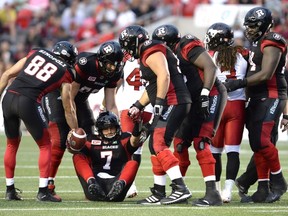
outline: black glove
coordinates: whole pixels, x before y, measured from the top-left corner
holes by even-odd
[[[209,106],[209,96],[204,95],[200,95],[199,100],[199,115],[200,113],[205,120],[209,115],[210,113]]]
[[[160,98],[156,97],[154,108],[154,116],[161,116],[165,103],[165,99]]]
[[[236,90],[237,89],[242,88],[247,86],[247,80],[245,77],[243,80],[241,79],[232,80],[234,79],[228,79],[223,83],[225,86],[227,90],[227,92],[231,92]]]
[[[139,119],[141,115],[142,111],[144,108],[144,106],[137,100],[129,109],[128,114],[133,121],[137,122]]]

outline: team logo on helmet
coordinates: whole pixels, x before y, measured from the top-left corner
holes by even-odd
[[[82,56],[79,60],[79,64],[81,65],[85,65],[87,62],[87,58],[83,57]]]
[[[156,32],[156,36],[161,37],[165,36],[167,34],[167,30],[166,27],[161,27],[157,29]]]
[[[109,55],[110,54],[114,52],[114,47],[110,44],[105,45],[103,48],[102,47],[104,53]]]
[[[124,40],[128,37],[129,33],[128,35],[128,30],[126,29],[122,31],[120,35],[120,39],[123,40]]]
[[[151,44],[153,42],[150,40],[148,40],[144,42],[144,46],[147,46]]]

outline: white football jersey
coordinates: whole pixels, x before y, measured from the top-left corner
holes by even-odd
[[[140,99],[145,89],[146,81],[141,78],[141,72],[139,68],[139,64],[137,60],[132,61],[134,62],[128,61],[126,62],[123,71],[124,71],[123,82],[121,86],[119,88],[117,92],[116,99],[117,106],[120,112],[122,110],[128,109],[130,108],[132,104],[136,102],[136,100]],[[153,112],[153,108],[151,104],[150,104],[146,106],[144,110],[148,112]]]

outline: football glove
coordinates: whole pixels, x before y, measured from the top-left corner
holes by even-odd
[[[242,88],[247,86],[247,80],[245,77],[243,80],[241,79],[232,80],[234,79],[228,79],[223,83],[225,86],[227,90],[227,92],[231,92],[236,90],[237,89]]]
[[[139,119],[141,115],[142,111],[144,108],[144,107],[138,100],[129,108],[128,113],[128,114],[133,121],[135,122],[139,121]]]

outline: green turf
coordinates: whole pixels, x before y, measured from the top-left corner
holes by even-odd
[[[136,183],[139,193],[137,197],[132,199],[127,199],[123,202],[119,203],[92,202],[85,200],[83,193],[72,165],[71,154],[66,152],[59,170],[56,181],[56,191],[62,198],[64,202],[58,203],[53,203],[37,202],[35,198],[38,187],[38,169],[37,165],[39,149],[30,136],[24,136],[18,152],[15,179],[15,186],[23,190],[22,197],[26,200],[22,201],[8,201],[4,200],[5,192],[5,182],[3,162],[3,157],[5,149],[5,137],[0,136],[0,155],[1,159],[0,168],[0,216],[5,215],[37,216],[48,215],[65,215],[69,216],[84,215],[99,215],[103,216],[118,215],[116,216],[124,215],[151,216],[152,214],[156,216],[168,216],[201,215],[205,216],[209,215],[218,216],[246,216],[250,215],[257,216],[270,215],[274,214],[280,216],[288,216],[288,193],[284,194],[281,201],[271,204],[242,204],[237,194],[236,188],[234,187],[232,203],[217,207],[209,207],[205,208],[197,207],[192,207],[191,202],[196,199],[204,196],[204,183],[201,175],[199,166],[195,158],[194,150],[191,147],[191,163],[186,179],[186,183],[192,192],[193,196],[189,199],[187,204],[178,204],[167,206],[145,206],[137,205],[136,201],[150,195],[149,187],[153,186],[153,181],[147,145],[144,149],[142,163],[136,179]],[[287,158],[288,152],[288,143],[279,142],[278,145],[280,156],[285,177],[288,178],[288,162]],[[251,151],[246,141],[243,141],[241,149],[241,162],[240,173],[243,172],[251,155]],[[223,161],[222,183],[224,183],[226,155],[222,155]],[[167,181],[167,193],[170,193],[169,178]],[[254,185],[249,192],[252,193],[256,189]]]

